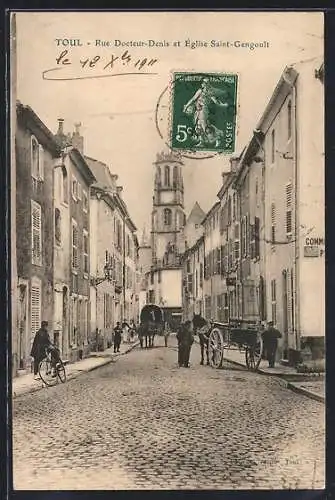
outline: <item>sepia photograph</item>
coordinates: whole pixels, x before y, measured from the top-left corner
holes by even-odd
[[[324,97],[324,14],[320,12],[165,11],[160,12],[61,11],[10,11],[10,148],[11,336],[12,462],[13,490],[319,490],[325,488],[325,192]]]

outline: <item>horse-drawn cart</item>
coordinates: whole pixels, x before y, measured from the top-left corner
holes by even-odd
[[[159,306],[152,304],[146,304],[142,309],[140,315],[140,325],[138,330],[138,334],[140,342],[141,347],[144,347],[144,339],[145,341],[145,347],[153,347],[154,343],[154,338],[156,334],[162,335],[164,331],[164,314],[162,310]]]
[[[263,353],[263,343],[261,333],[255,324],[237,321],[232,321],[227,324],[217,322],[213,322],[209,335],[208,344],[208,353],[209,365],[219,369],[222,365],[224,354],[224,350],[237,350],[245,353],[245,360],[247,368],[251,370],[257,370],[261,361]]]

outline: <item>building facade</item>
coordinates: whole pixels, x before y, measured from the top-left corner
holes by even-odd
[[[315,359],[324,356],[325,317],[324,163],[323,120],[324,98],[322,61],[314,59],[291,66],[285,69],[249,142],[239,157],[230,159],[230,171],[223,175],[223,184],[218,194],[219,202],[215,203],[204,219],[204,294],[205,298],[204,317],[223,321],[235,319],[249,323],[273,321],[283,336],[279,344],[278,357],[289,363],[294,364],[306,348]],[[196,271],[194,255],[196,247],[192,247],[184,254],[184,277],[190,272],[193,278],[188,278],[188,283],[196,281]],[[190,310],[190,300],[184,297],[186,315]],[[313,102],[313,116],[310,111],[309,102]],[[317,119],[318,126],[314,128],[312,120]]]
[[[130,217],[126,206],[122,198],[122,187],[117,185],[118,175],[112,174],[108,165],[89,157],[85,157],[97,180],[91,190],[91,265],[92,269],[91,284],[91,325],[90,330],[93,341],[100,350],[111,346],[113,331],[117,322],[134,319],[136,323],[138,316],[138,305],[139,297],[137,288],[138,246],[136,234],[136,228]]]
[[[60,149],[51,132],[43,123],[30,107],[17,103],[16,150],[16,224],[17,240],[16,245],[18,278],[17,305],[17,342],[13,346],[14,364],[21,370],[30,369],[31,361],[30,355],[31,345],[35,334],[39,328],[42,320],[48,321],[51,328],[53,323],[54,249],[53,240],[54,230],[53,189],[54,165],[60,155]]]
[[[80,135],[77,127],[71,138],[65,135],[63,129],[63,120],[60,118],[58,132],[55,137],[62,148],[62,161],[55,170],[54,200],[54,341],[61,351],[62,358],[75,361],[84,357],[90,350],[90,202],[90,187],[96,180],[80,149],[82,149],[80,143],[76,142],[75,138]]]
[[[184,319],[191,319],[194,313],[199,314],[203,314],[204,292],[203,294],[204,272],[203,256],[204,254],[204,239],[203,235],[204,229],[202,223],[206,215],[197,202],[196,202],[191,211],[188,217],[184,228],[185,252],[182,259],[183,268],[183,286],[182,290],[183,316]]]

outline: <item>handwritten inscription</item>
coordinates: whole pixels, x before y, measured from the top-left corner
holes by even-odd
[[[120,55],[112,54],[103,57],[99,55],[91,57],[74,57],[70,54],[68,49],[64,49],[56,58],[56,67],[43,71],[43,79],[54,80],[75,79],[96,78],[106,76],[120,76],[124,74],[157,74],[146,71],[158,63],[158,59],[145,57],[141,58],[133,56],[128,50],[124,50]],[[96,70],[103,73],[98,75],[98,74],[82,76],[73,76],[66,78],[45,76],[51,73],[65,68],[70,66],[79,70]],[[114,70],[121,72],[119,73],[114,73]]]

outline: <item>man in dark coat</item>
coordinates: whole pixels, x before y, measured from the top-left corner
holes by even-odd
[[[48,321],[42,321],[40,329],[36,333],[32,346],[30,355],[34,358],[34,375],[35,379],[39,379],[38,374],[39,365],[46,355],[46,350],[50,349],[51,351],[52,368],[53,372],[52,375],[55,376],[55,366],[57,362],[58,358],[56,351],[52,344],[47,330],[48,326]]]
[[[180,367],[184,367],[189,368],[189,360],[191,348],[194,341],[192,326],[192,321],[187,321],[183,324],[182,324],[177,333],[178,349],[178,363]]]
[[[120,352],[120,348],[122,331],[120,324],[118,321],[114,330],[114,353],[119,352]]]
[[[269,367],[273,368],[275,365],[276,354],[278,343],[278,339],[282,337],[282,335],[278,329],[274,328],[274,325],[272,321],[268,322],[268,327],[262,334],[266,356],[269,363]]]

